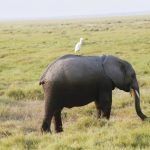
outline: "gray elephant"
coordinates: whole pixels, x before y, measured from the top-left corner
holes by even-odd
[[[61,116],[61,112],[64,107],[70,108],[73,107],[82,106],[94,101],[96,106],[97,112],[97,118],[104,117],[109,119],[111,111],[112,99],[112,90],[116,87],[124,91],[129,92],[133,90],[135,98],[135,108],[138,116],[143,120],[147,118],[142,112],[140,106],[139,86],[137,81],[135,72],[131,65],[126,61],[113,56],[84,56],[70,55],[66,55],[61,57],[48,66],[46,70],[42,76],[39,83],[43,85],[45,101],[45,114],[42,125],[41,130],[44,132],[51,132],[50,128],[52,117],[54,117],[54,123],[56,132],[60,132],[63,131],[62,126]]]

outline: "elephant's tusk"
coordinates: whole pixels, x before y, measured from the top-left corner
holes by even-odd
[[[135,93],[139,99],[140,97],[140,96],[137,90],[131,89],[130,90],[130,94],[131,96],[135,96]]]
[[[140,100],[140,96],[137,90],[131,89],[130,90],[130,94],[131,96],[135,96],[135,93]]]
[[[138,98],[140,99],[140,96],[137,90],[135,90],[135,92]]]

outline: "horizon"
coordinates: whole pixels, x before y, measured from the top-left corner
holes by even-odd
[[[28,18],[22,19],[18,18],[14,19],[0,19],[0,22],[8,22],[23,21],[40,21],[55,20],[71,20],[86,19],[93,19],[102,18],[121,17],[134,17],[138,16],[136,17],[140,16],[138,17],[143,16],[150,16],[150,12],[134,12],[130,13],[131,12],[127,13],[115,13],[96,15],[98,14],[92,15],[84,15],[80,16],[82,15],[76,16],[62,16],[47,18]]]
[[[23,20],[38,20],[59,19],[68,19],[93,17],[97,17],[118,16],[128,16],[137,15],[150,14],[150,1],[144,0],[143,1],[139,0],[122,0],[124,1],[116,0],[95,0],[89,1],[83,0],[79,1],[79,0],[74,1],[66,0],[54,0],[56,1],[48,0],[38,0],[40,1],[32,0],[6,0],[1,2],[0,9],[0,21]]]

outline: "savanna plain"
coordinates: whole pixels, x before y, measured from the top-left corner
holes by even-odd
[[[141,106],[144,113],[150,117],[150,16],[137,16],[133,17],[117,17],[65,20],[33,21],[0,22],[0,150],[24,150],[28,149],[51,150],[119,150],[125,149],[129,150],[140,149],[150,150],[150,123],[149,119],[143,122],[136,114],[134,106],[134,98],[128,93],[115,89],[113,92],[113,100],[111,116],[109,121],[104,119],[97,120],[96,115],[96,110],[93,102],[83,107],[68,109],[65,108],[62,112],[62,117],[64,132],[57,134],[54,133],[53,121],[52,124],[52,134],[41,134],[40,129],[44,112],[44,103],[42,87],[38,85],[40,76],[45,69],[47,65],[57,58],[65,54],[73,54],[75,45],[81,36],[85,39],[81,49],[81,55],[115,55],[130,62],[136,71],[140,87],[141,99]]]

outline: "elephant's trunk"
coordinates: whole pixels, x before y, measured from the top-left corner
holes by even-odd
[[[140,105],[140,96],[139,89],[137,81],[136,80],[136,85],[135,83],[133,87],[132,87],[135,100],[135,107],[137,115],[143,120],[144,120],[148,117],[142,113]]]

